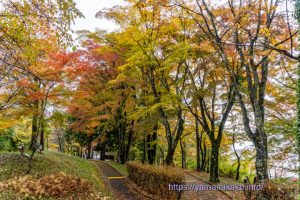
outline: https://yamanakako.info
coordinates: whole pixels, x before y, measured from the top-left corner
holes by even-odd
[[[208,185],[202,184],[204,185],[198,184],[169,184],[169,190],[178,191],[213,191],[217,190],[228,191],[232,191],[237,190],[242,191],[246,190],[251,191],[259,190],[263,190],[263,184],[252,185],[248,184],[250,185]]]

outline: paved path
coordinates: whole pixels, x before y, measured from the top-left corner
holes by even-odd
[[[102,172],[102,174],[107,181],[115,197],[115,199],[120,200],[142,200],[146,198],[143,198],[129,187],[122,175],[122,174],[112,167],[104,162],[100,161],[94,161],[100,168]]]
[[[102,161],[93,161],[100,167],[103,176],[110,187],[112,192],[117,200],[143,200],[148,199],[144,196],[142,196],[129,186],[127,182],[123,177],[121,173],[108,164]],[[182,196],[182,200],[230,200],[230,198],[220,191],[200,191],[190,190],[184,192]],[[185,172],[185,184],[207,185],[208,183]]]
[[[188,190],[190,191],[185,191],[182,196],[182,200],[231,200],[231,198],[230,198],[220,191],[206,191],[208,190],[200,191],[196,191]],[[205,185],[209,184],[208,183],[187,173],[185,171],[185,184]]]

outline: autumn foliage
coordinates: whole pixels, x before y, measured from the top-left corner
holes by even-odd
[[[91,184],[85,181],[80,178],[62,173],[46,175],[42,178],[36,179],[30,176],[17,177],[0,183],[0,191],[7,190],[12,190],[20,195],[24,196],[33,197],[50,197],[60,199],[67,197],[71,198],[72,195],[77,198],[80,198],[80,196],[86,196],[86,194],[92,193]]]
[[[0,27],[0,133],[9,136],[12,150],[20,142],[13,139],[21,127],[31,134],[26,145],[34,154],[36,145],[46,146],[45,140],[50,138],[51,147],[58,146],[59,151],[71,153],[87,158],[95,157],[94,151],[100,152],[100,159],[104,160],[108,151],[121,165],[131,160],[140,160],[143,164],[171,166],[175,165],[209,173],[209,182],[220,182],[220,176],[226,176],[241,181],[247,176],[256,178],[258,183],[279,182],[288,180],[298,170],[299,164],[295,124],[297,120],[296,106],[297,65],[299,61],[298,29],[289,1],[235,0],[218,1],[206,0],[128,0],[126,5],[103,9],[96,14],[96,18],[104,18],[118,25],[118,30],[111,32],[99,30],[92,32],[84,30],[78,31],[76,42],[71,39],[71,23],[81,14],[72,0],[51,1],[7,0],[0,4]],[[162,186],[168,182],[182,183],[182,178],[162,168],[128,162],[129,178],[145,189],[164,198],[168,196],[177,198],[179,194],[169,192]],[[280,196],[282,190],[272,189],[258,194],[260,199],[272,193]],[[160,190],[154,189],[158,182]]]

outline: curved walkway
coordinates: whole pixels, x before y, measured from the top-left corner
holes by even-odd
[[[104,180],[105,179],[114,195],[115,199],[120,200],[142,200],[146,198],[143,198],[129,187],[121,173],[119,172],[108,164],[102,161],[94,161],[99,167],[101,169]]]
[[[183,192],[182,199],[183,200],[224,200],[230,200],[233,199],[229,197],[220,191],[212,191],[204,190],[198,191],[194,190],[191,190]],[[207,182],[195,177],[184,171],[185,173],[185,184],[205,185],[209,184]]]
[[[129,186],[127,182],[121,173],[114,168],[108,164],[102,161],[94,161],[99,167],[102,172],[103,177],[114,195],[115,199],[120,200],[142,200],[149,199],[144,197]],[[220,191],[201,191],[191,190],[183,192],[182,196],[182,200],[231,200],[232,198]],[[208,184],[207,181],[201,180],[200,178],[196,177],[185,171],[184,170],[185,176],[185,184],[206,185]]]

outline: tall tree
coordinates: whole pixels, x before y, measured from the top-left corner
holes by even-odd
[[[44,113],[39,111],[44,110],[47,101],[41,101],[40,96],[38,93],[42,91],[43,80],[46,82],[53,78],[53,74],[46,74],[41,70],[45,70],[45,66],[41,69],[37,69],[48,61],[51,53],[60,51],[60,49],[65,48],[70,41],[70,30],[71,24],[75,18],[82,15],[76,7],[74,1],[54,1],[50,0],[44,1],[33,1],[29,0],[21,1],[1,1],[1,27],[0,34],[2,39],[0,44],[1,52],[0,60],[4,67],[1,71],[2,76],[1,81],[7,82],[6,86],[12,85],[19,90],[8,92],[1,108],[7,108],[6,104],[12,101],[16,94],[20,94],[24,97],[31,93],[33,102],[32,103],[33,118],[32,123],[32,137],[31,148],[37,141],[38,134],[43,134],[42,127],[44,127]],[[17,105],[26,105],[26,103],[22,102],[18,99]],[[32,91],[27,90],[30,86]],[[42,136],[41,143],[44,141]],[[37,91],[33,96],[34,91]],[[1,87],[4,85],[0,83]],[[24,98],[20,97],[22,101]],[[7,89],[3,91],[9,91]]]
[[[181,34],[175,19],[170,21],[168,17],[163,14],[169,10],[163,6],[166,2],[154,1],[139,2],[135,1],[126,7],[118,7],[98,13],[98,16],[103,16],[116,22],[121,26],[122,30],[119,34],[111,34],[109,39],[115,49],[123,49],[128,50],[126,55],[127,64],[120,68],[125,76],[133,77],[140,80],[144,80],[148,88],[148,95],[152,100],[151,105],[142,109],[139,113],[146,117],[148,111],[150,114],[157,113],[160,117],[160,122],[164,125],[168,148],[165,163],[169,165],[173,164],[174,154],[184,129],[184,121],[182,115],[183,109],[182,102],[180,98],[180,89],[179,78],[182,72],[182,60],[185,58],[187,49],[185,45],[184,41],[177,41],[177,37]],[[175,125],[173,130],[171,125],[174,121]],[[173,76],[171,72],[176,73]]]
[[[219,182],[219,151],[222,140],[223,133],[227,119],[235,101],[235,89],[226,76],[222,76],[225,72],[210,65],[205,62],[196,61],[196,66],[186,63],[188,76],[186,85],[190,87],[187,97],[184,94],[185,102],[190,111],[196,118],[207,135],[211,143],[212,148],[210,162],[210,181],[215,182]],[[217,106],[222,102],[222,107]],[[229,83],[225,83],[227,79]],[[193,108],[197,106],[197,110]],[[220,90],[220,85],[223,88]],[[192,101],[187,100],[192,98]],[[212,60],[211,56],[209,59]]]
[[[118,79],[119,75],[117,68],[124,63],[120,55],[114,52],[113,48],[102,39],[102,33],[97,34],[88,33],[87,38],[82,45],[85,48],[77,51],[78,56],[74,63],[74,80],[78,83],[71,102],[68,106],[69,112],[76,120],[71,124],[71,128],[86,134],[94,138],[108,136],[110,132],[117,134],[118,142],[118,161],[123,164],[127,161],[134,134],[134,121],[128,117],[130,112],[134,106],[134,93],[135,89],[130,79]],[[88,145],[89,149],[92,145]]]
[[[284,19],[277,12],[280,1],[228,1],[224,4],[214,6],[208,3],[204,0],[197,0],[195,4],[183,3],[179,1],[178,5],[186,11],[194,19],[200,30],[204,32],[207,38],[212,44],[216,52],[222,61],[223,65],[230,77],[237,95],[237,99],[241,108],[245,131],[255,146],[256,150],[256,171],[259,182],[264,182],[268,181],[268,162],[267,135],[265,131],[265,104],[266,90],[270,69],[275,63],[275,52],[266,47],[271,46],[281,46],[285,49],[293,47],[284,42],[294,39],[290,37],[287,38],[285,34],[281,34],[280,29],[288,30]],[[230,62],[234,60],[235,66]]]

